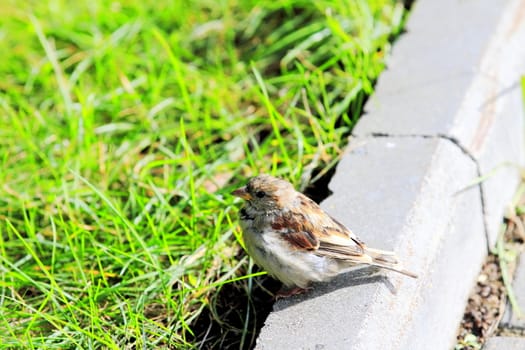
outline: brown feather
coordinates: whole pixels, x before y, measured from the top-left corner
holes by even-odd
[[[312,210],[304,211],[307,215],[300,212],[289,211],[275,218],[271,225],[272,229],[281,232],[283,239],[289,243],[295,249],[314,250],[317,255],[340,259],[347,259],[351,256],[359,256],[364,254],[363,243],[358,240],[353,233],[340,223],[322,211],[318,205],[305,196],[301,195],[301,205],[308,203]]]
[[[305,231],[299,232],[290,232],[283,235],[284,240],[286,240],[290,245],[296,249],[312,251],[318,249],[319,245],[319,242],[313,234],[309,232]]]
[[[336,274],[355,265],[362,264],[374,265],[399,272],[412,277],[416,275],[404,269],[394,253],[377,249],[368,248],[355,234],[344,225],[324,212],[317,203],[295,190],[289,182],[267,175],[262,174],[251,179],[246,186],[233,192],[233,194],[247,200],[247,204],[241,213],[241,219],[244,224],[243,233],[248,251],[252,253],[254,259],[273,275],[287,285],[306,286],[312,281],[322,281],[330,279]]]
[[[346,260],[351,257],[362,256],[364,252],[360,246],[356,245],[346,245],[346,246],[334,244],[328,243],[330,242],[321,241],[318,249],[316,252],[317,255],[322,256],[330,257],[330,258]]]
[[[324,212],[317,204],[307,197],[299,194],[300,204],[309,208],[300,212],[288,211],[285,215],[277,216],[272,224],[273,229],[282,233],[282,238],[296,250],[305,250],[310,251],[319,256],[340,260],[345,260],[350,263],[374,265],[396,271],[416,279],[416,275],[404,269],[393,252],[369,248],[350,230],[341,223]]]

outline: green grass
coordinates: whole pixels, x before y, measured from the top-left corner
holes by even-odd
[[[253,291],[257,284],[252,266],[240,248],[241,240],[236,218],[238,203],[229,193],[252,174],[267,172],[285,177],[303,190],[336,164],[348,135],[382,69],[393,38],[399,33],[406,14],[402,4],[392,0],[345,1],[122,1],[4,1],[0,2],[0,155],[0,348],[47,349],[94,348],[98,349],[219,347],[246,348],[253,345],[255,332]],[[225,309],[217,295],[226,289],[238,299],[240,326],[229,325],[216,310]],[[204,313],[220,326],[214,335],[201,331]]]

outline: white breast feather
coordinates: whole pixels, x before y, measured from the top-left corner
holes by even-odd
[[[273,276],[288,286],[296,286],[306,288],[310,282],[317,281],[324,281],[334,276],[336,273],[334,262],[307,251],[295,250],[281,237],[281,233],[268,229],[260,233],[253,232],[253,228],[243,227],[243,235],[246,247],[250,255],[260,267],[261,266]]]

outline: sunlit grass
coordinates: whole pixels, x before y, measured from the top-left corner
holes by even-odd
[[[267,171],[287,178],[303,190],[335,164],[381,69],[393,38],[400,32],[405,13],[402,4],[391,0],[347,1],[176,1],[77,2],[55,1],[0,2],[0,76],[0,333],[0,347],[32,349],[69,348],[193,348],[205,337],[196,330],[202,310],[206,310],[227,332],[206,336],[207,346],[220,346],[249,347],[254,340],[252,264],[240,250],[240,234],[236,220],[237,202],[228,194],[248,176]],[[240,312],[244,325],[226,325],[217,312],[217,292],[232,284],[244,309]]]

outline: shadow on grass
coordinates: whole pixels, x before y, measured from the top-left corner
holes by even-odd
[[[194,323],[193,330],[196,337],[192,340],[198,349],[250,349],[254,348],[258,334],[273,306],[275,293],[280,289],[281,283],[266,275],[254,278],[250,294],[248,296],[248,281],[244,280],[222,286],[213,297],[208,306],[200,315]]]
[[[319,283],[312,285],[313,289],[303,294],[283,299],[274,305],[274,296],[281,287],[281,283],[267,276],[263,276],[255,279],[250,298],[241,291],[246,290],[246,281],[241,281],[223,286],[210,303],[209,307],[197,319],[193,328],[195,335],[194,341],[198,349],[251,349],[255,347],[258,335],[268,315],[272,310],[279,311],[298,304],[308,299],[312,299],[334,291],[338,289],[373,283],[382,283],[392,294],[396,294],[396,289],[387,277],[378,273],[380,269],[370,266],[364,266],[339,275],[332,283]]]

